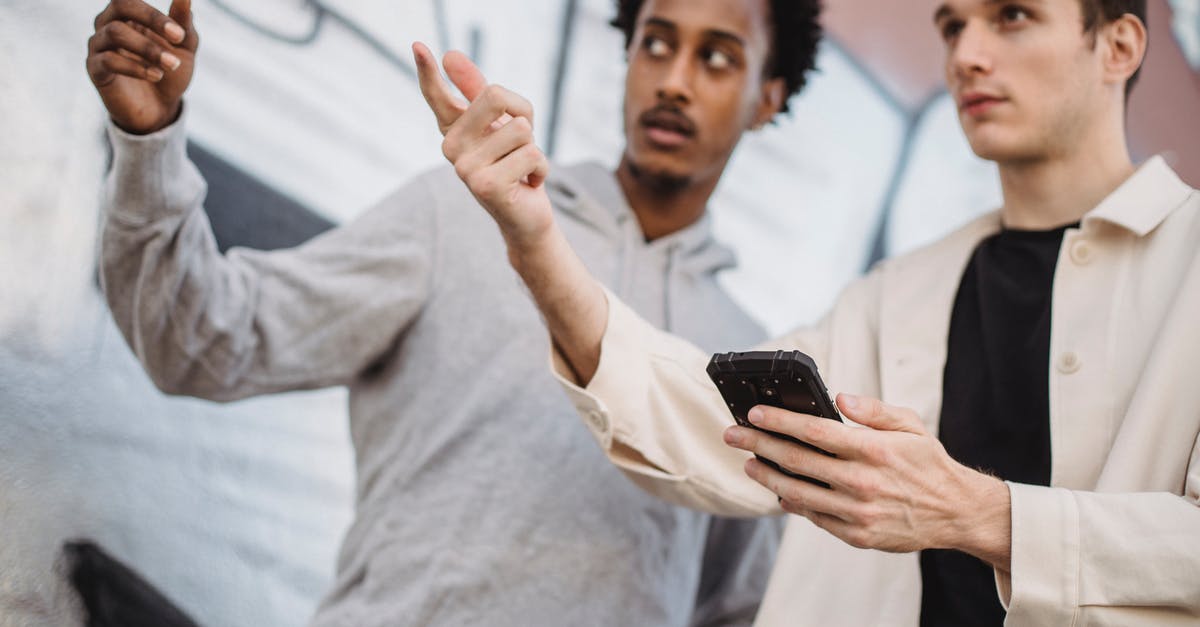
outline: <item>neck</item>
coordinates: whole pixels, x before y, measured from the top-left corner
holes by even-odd
[[[1002,220],[1006,227],[1027,230],[1044,230],[1077,222],[1123,183],[1135,170],[1126,147],[1123,128],[1119,125],[1114,129],[1092,134],[1060,154],[1038,159],[998,162],[1004,201]]]
[[[702,217],[719,178],[701,181],[689,181],[679,186],[656,186],[636,175],[626,156],[622,158],[616,173],[617,178],[627,201],[638,221],[645,239],[651,241],[678,231],[694,223]]]

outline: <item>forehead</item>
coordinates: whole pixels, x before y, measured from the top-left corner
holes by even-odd
[[[668,24],[681,31],[706,32],[721,32],[735,35],[749,43],[759,39],[765,44],[770,32],[770,8],[768,0],[646,0],[642,6],[637,19],[639,27],[652,19],[657,24]]]
[[[947,17],[968,15],[985,11],[997,9],[1009,5],[1014,5],[1042,11],[1057,16],[1082,16],[1082,0],[943,0],[934,3],[936,8],[933,14],[935,21]]]

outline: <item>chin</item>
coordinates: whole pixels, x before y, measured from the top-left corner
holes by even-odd
[[[630,173],[641,184],[653,190],[666,193],[679,191],[689,186],[693,178],[691,173],[677,166],[673,167],[669,164],[662,163],[660,159],[635,159],[631,157],[627,162]]]
[[[975,155],[982,159],[999,163],[1028,161],[1036,158],[1036,151],[1026,142],[1020,141],[1014,138],[999,136],[995,133],[981,132],[974,132],[967,135],[968,142]]]

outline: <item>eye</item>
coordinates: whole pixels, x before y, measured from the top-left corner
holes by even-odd
[[[959,20],[945,20],[940,27],[941,35],[944,42],[949,43],[955,39],[963,29],[964,25],[963,21]]]
[[[720,50],[710,49],[703,53],[704,59],[709,68],[716,70],[724,70],[734,66],[734,59],[728,54]]]
[[[1001,22],[1008,24],[1018,24],[1027,21],[1030,17],[1029,12],[1023,7],[1016,5],[1007,5],[1001,9],[999,14]]]
[[[650,56],[655,57],[663,57],[668,56],[671,52],[671,46],[664,40],[658,37],[651,35],[644,37],[643,46]]]

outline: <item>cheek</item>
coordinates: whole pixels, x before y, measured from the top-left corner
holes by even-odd
[[[760,99],[759,88],[742,79],[731,78],[726,80],[714,80],[700,91],[708,96],[709,121],[727,129],[722,135],[732,134],[737,135],[750,126],[757,112]]]

